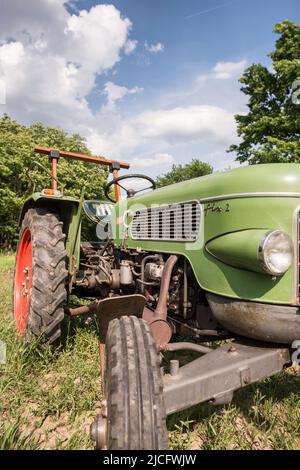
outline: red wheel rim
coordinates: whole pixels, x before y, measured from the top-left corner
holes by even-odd
[[[22,336],[26,328],[26,327],[30,304],[32,281],[32,247],[30,230],[27,227],[24,231],[20,240],[17,256],[15,272],[14,289],[14,316],[17,330]]]

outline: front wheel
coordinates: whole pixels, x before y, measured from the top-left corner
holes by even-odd
[[[168,436],[166,426],[166,417],[163,399],[163,385],[158,354],[148,325],[145,321],[133,316],[125,316],[110,322],[107,335],[106,346],[105,391],[107,402],[107,450],[162,450],[168,448]]]

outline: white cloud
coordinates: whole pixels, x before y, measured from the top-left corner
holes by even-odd
[[[11,42],[6,44],[5,44],[0,47],[0,64],[3,69],[8,66],[8,67],[13,66],[17,66],[19,65],[21,60],[24,55],[24,49],[23,45],[19,42]]]
[[[37,41],[47,39],[49,49],[53,52],[59,53],[64,42],[64,28],[68,19],[70,16],[64,6],[64,0],[12,0],[1,0],[0,31],[0,42],[6,42],[7,38],[13,38],[17,41],[19,41],[25,46],[30,47]]]
[[[173,156],[168,153],[157,153],[150,157],[146,158],[140,157],[136,157],[129,162],[132,169],[133,168],[152,168],[154,165],[156,169],[160,168],[164,168],[169,166],[173,164],[175,160]]]
[[[124,49],[125,54],[128,55],[130,54],[136,49],[138,42],[137,40],[133,40],[129,39],[126,43]]]
[[[48,125],[58,125],[71,132],[77,132],[87,138],[88,145],[94,153],[131,161],[133,167],[146,168],[150,174],[179,160],[184,161],[198,155],[198,147],[203,153],[216,149],[222,150],[235,139],[235,125],[232,113],[226,110],[232,107],[222,100],[225,94],[223,89],[213,100],[208,94],[209,82],[205,83],[205,94],[198,95],[193,91],[187,98],[186,91],[191,91],[187,84],[181,86],[182,98],[174,97],[167,102],[165,98],[168,90],[157,90],[158,104],[155,108],[149,93],[148,105],[144,103],[144,111],[133,114],[129,108],[121,113],[116,104],[127,96],[140,93],[143,88],[122,86],[107,79],[102,92],[106,95],[107,104],[93,113],[87,98],[94,89],[97,76],[111,70],[124,56],[134,52],[138,42],[129,38],[132,25],[129,19],[122,16],[117,8],[112,5],[100,4],[72,15],[64,7],[65,0],[1,0],[2,10],[6,13],[0,16],[0,110],[25,123],[39,120]],[[208,75],[220,79],[236,74],[240,63],[219,62]],[[150,44],[146,42],[145,47],[148,52],[155,54],[164,51],[163,43]],[[6,105],[1,104],[6,99]]]
[[[112,121],[108,123],[107,115],[98,114],[98,120],[90,130],[87,136],[88,145],[94,153],[102,153],[114,158],[124,159],[124,154],[133,156],[134,163],[141,167],[150,168],[155,171],[159,159],[154,161],[148,158],[144,159],[140,156],[146,147],[148,155],[150,148],[157,149],[154,154],[161,156],[161,162],[171,164],[172,149],[177,146],[191,144],[210,143],[216,148],[224,148],[236,139],[234,119],[233,115],[220,107],[199,105],[166,109],[149,110],[125,119],[117,114],[113,116]],[[95,129],[102,128],[101,134]]]
[[[131,23],[129,19],[121,17],[120,12],[112,5],[98,5],[91,8],[89,12],[85,10],[80,11],[79,15],[73,15],[68,19],[66,28],[64,30],[66,37],[65,43],[66,47],[66,53],[68,60],[80,63],[81,66],[95,73],[100,73],[110,68],[120,60],[120,51],[125,45],[127,41],[127,36],[131,27]]]
[[[200,105],[192,105],[194,106],[181,107],[165,110],[147,111],[142,113],[136,118],[134,123],[140,134],[145,137],[162,139],[171,144],[181,142],[201,139],[204,136],[210,136],[219,141],[227,143],[231,140],[234,133],[234,118],[232,114],[221,108],[216,106]]]
[[[216,63],[212,70],[208,73],[202,74],[197,77],[197,82],[202,84],[209,80],[225,80],[235,78],[242,74],[246,66],[247,62],[245,59],[238,62],[223,62],[221,61]]]
[[[4,80],[0,78],[0,105],[5,105],[6,101],[6,85]]]
[[[115,103],[120,100],[124,97],[129,94],[135,94],[139,93],[143,91],[143,88],[139,87],[136,86],[132,88],[128,88],[124,86],[120,86],[110,81],[109,81],[105,83],[103,94],[104,93],[107,97],[107,101],[106,110],[108,109],[112,109],[115,107]]]
[[[0,75],[6,84],[6,112],[23,121],[41,120],[49,124],[58,124],[68,129],[80,131],[88,124],[92,125],[94,118],[86,98],[95,85],[96,76],[112,68],[120,59],[121,52],[126,46],[131,27],[130,20],[121,16],[120,12],[112,5],[96,5],[88,11],[84,10],[77,15],[71,15],[65,10],[63,0],[39,0],[15,1],[2,0],[5,4],[5,15],[0,15]],[[14,40],[7,41],[8,36]],[[78,116],[77,121],[73,116]]]
[[[88,147],[90,148],[93,153],[105,155],[114,158],[124,159],[123,154],[128,155],[132,150],[136,149],[140,142],[140,137],[135,132],[134,127],[121,118],[116,114],[112,117],[114,118],[108,129],[106,129],[107,123],[107,115],[105,112],[104,116],[100,114],[97,121],[93,122],[93,126],[88,129],[86,133]],[[102,129],[101,133],[97,130],[101,128]]]
[[[155,44],[148,44],[147,40],[146,42],[145,40],[144,46],[147,51],[155,54],[159,52],[163,52],[164,50],[164,45],[162,43],[158,42]]]
[[[247,61],[243,60],[239,62],[219,62],[214,66],[213,70],[216,79],[228,79],[233,77],[242,73],[245,68]]]

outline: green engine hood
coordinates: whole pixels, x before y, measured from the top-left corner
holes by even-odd
[[[168,203],[183,200],[202,199],[220,197],[226,195],[230,195],[248,193],[296,193],[300,196],[300,164],[267,164],[246,166],[231,170],[193,179],[158,189],[150,193],[134,197],[128,201],[128,206],[132,203]]]

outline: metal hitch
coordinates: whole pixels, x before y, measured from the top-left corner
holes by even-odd
[[[291,356],[289,348],[265,343],[251,342],[246,340],[228,343],[214,350],[202,351],[204,355],[181,367],[173,364],[169,373],[164,376],[164,396],[167,415],[203,402],[208,401],[215,404],[222,404],[230,402],[234,391],[249,384],[253,383],[282,371],[285,366],[291,363]]]

